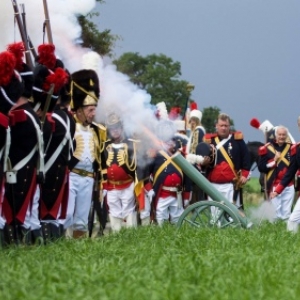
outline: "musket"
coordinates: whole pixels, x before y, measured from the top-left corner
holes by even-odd
[[[94,181],[91,205],[88,221],[88,229],[89,237],[92,237],[92,235],[94,224],[95,213],[96,213],[100,224],[101,230],[104,230],[106,222],[105,204],[104,203],[102,208],[101,205],[100,198],[99,179],[100,175],[99,171],[97,172],[96,172],[94,177]]]
[[[30,52],[30,50],[28,46],[27,37],[25,30],[24,25],[21,19],[20,14],[16,0],[11,0],[12,2],[13,7],[15,15],[15,19],[16,19],[21,37],[22,40],[25,48],[25,56],[27,65],[32,69],[33,69],[33,63],[32,58]]]
[[[43,111],[41,119],[41,124],[43,129],[43,127],[46,117],[46,115],[48,111],[50,104],[52,96],[54,91],[55,85],[53,84],[51,84],[50,87],[49,91],[48,91],[46,100]]]
[[[44,23],[44,27],[46,27],[47,35],[48,39],[48,43],[51,44],[53,44],[52,32],[51,28],[49,12],[48,9],[47,0],[43,0],[44,11],[45,19]]]
[[[22,20],[24,29],[26,36],[26,43],[34,58],[36,59],[37,57],[37,53],[29,36],[27,31],[26,20],[25,6],[24,4],[20,4],[22,12]]]

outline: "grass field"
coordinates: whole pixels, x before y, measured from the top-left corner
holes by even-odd
[[[0,251],[0,299],[40,299],[85,299],[203,299],[298,299],[300,294],[300,258],[299,254],[300,236],[288,233],[283,223],[272,224],[265,223],[250,230],[238,229],[200,229],[187,228],[179,230],[169,224],[161,228],[154,226],[128,230],[124,229],[118,234],[112,234],[99,239],[63,240],[49,246],[9,249]]]

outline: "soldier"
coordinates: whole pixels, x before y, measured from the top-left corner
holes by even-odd
[[[215,157],[214,164],[211,166],[211,158],[208,157],[204,157],[204,161],[201,162],[201,165],[207,166],[207,177],[211,184],[230,201],[241,207],[242,205],[242,193],[241,187],[247,182],[250,172],[250,155],[242,134],[241,132],[230,133],[230,117],[226,114],[222,113],[217,117],[216,130],[216,134],[206,134],[204,137],[204,141],[210,144],[215,150]]]
[[[71,109],[75,112],[76,128],[74,138],[74,152],[69,165],[70,170],[69,197],[66,220],[61,222],[65,229],[70,228],[73,232],[73,238],[85,237],[88,230],[88,219],[94,187],[99,188],[100,182],[100,148],[106,136],[106,130],[104,126],[93,122],[100,93],[99,79],[97,73],[91,69],[83,69],[75,72],[71,76]]]
[[[69,74],[64,70],[62,62],[56,59],[54,52],[55,48],[53,44],[45,44],[38,47],[39,56],[37,65],[34,70],[33,102],[42,121],[44,141],[45,174],[46,180],[40,184],[40,193],[36,195],[38,202],[34,203],[39,206],[39,220],[35,215],[32,219],[33,234],[35,239],[39,234],[39,221],[41,222],[43,236],[46,243],[50,240],[56,240],[61,236],[59,218],[65,219],[68,197],[68,191],[69,179],[68,162],[70,158],[73,141],[72,141],[75,129],[74,121],[71,120],[65,111],[58,109],[57,105],[61,91],[69,81]],[[54,83],[54,89],[51,96],[48,91],[51,82]]]
[[[191,130],[191,134],[188,141],[187,148],[187,159],[196,167],[198,171],[205,175],[205,170],[202,170],[200,166],[199,165],[197,166],[196,162],[192,159],[190,158],[195,155],[196,155],[196,149],[198,144],[202,142],[203,142],[203,138],[206,132],[204,127],[201,125],[202,113],[200,110],[195,109],[191,111],[189,119],[190,128]],[[191,204],[205,199],[205,193],[195,184],[193,184],[193,191],[192,195]]]
[[[183,155],[184,157],[186,154],[186,148],[189,140],[186,134],[185,125],[185,121],[183,120],[175,120],[173,121],[174,123],[176,128],[176,132],[173,139],[174,139],[175,142],[178,149]]]
[[[134,191],[137,165],[136,140],[130,139],[125,136],[122,121],[118,115],[114,113],[111,113],[107,115],[106,124],[109,136],[109,139],[105,142],[101,160],[102,164],[103,188],[103,194],[106,195],[111,227],[113,232],[116,232],[120,230],[124,222],[126,222],[126,227],[137,227],[137,217],[135,197]]]
[[[271,191],[272,192],[280,189],[280,194],[278,194],[272,198],[272,203],[276,211],[276,218],[280,220],[287,220],[291,213],[291,209],[295,193],[294,186],[294,180],[292,179],[286,184],[284,189],[280,188],[277,190],[277,186],[279,185],[290,165],[291,158],[292,144],[287,142],[288,134],[288,129],[283,126],[277,126],[275,130],[275,138],[272,142],[260,147],[259,152],[260,158],[258,162],[258,167],[259,171],[265,173],[266,175],[267,192],[270,196]]]
[[[160,121],[158,126],[157,135],[161,143],[161,150],[157,151],[156,155],[153,159],[149,166],[149,173],[152,177],[153,181],[151,185],[146,185],[147,192],[151,194],[155,195],[154,202],[153,204],[155,216],[153,217],[159,225],[162,225],[169,220],[171,224],[176,224],[186,205],[189,203],[191,190],[191,182],[189,178],[185,176],[180,168],[170,160],[170,155],[174,154],[177,150],[176,145],[173,139],[174,135],[174,131],[173,124],[169,121]],[[151,193],[151,188],[153,188],[154,193]]]
[[[37,172],[42,171],[38,170],[38,158],[40,158],[40,165],[42,165],[42,143],[39,119],[28,102],[27,93],[31,94],[31,90],[27,91],[28,85],[24,91],[24,86],[20,74],[13,69],[16,65],[16,58],[12,53],[3,51],[1,61],[6,63],[6,67],[2,66],[1,70],[5,70],[6,76],[0,76],[2,78],[1,91],[1,112],[9,115],[11,134],[11,142],[9,151],[4,163],[6,174],[5,192],[3,202],[3,215],[6,221],[5,231],[6,241],[10,244],[18,244],[21,239],[27,244],[31,242],[30,227],[30,220],[27,216],[30,212],[33,199],[37,184]]]
[[[9,141],[10,135],[9,120],[7,116],[7,112],[6,114],[2,113],[6,111],[2,109],[2,103],[3,99],[1,94],[0,103],[0,249],[4,244],[4,235],[3,230],[5,225],[5,221],[1,214],[2,210],[2,206],[4,190],[4,182],[3,163],[6,159],[5,157],[5,153],[7,153],[6,148],[7,137]],[[2,86],[6,84],[7,83],[1,79],[3,78],[0,78],[0,85],[2,90]],[[2,68],[1,64],[0,68]],[[1,93],[2,95],[2,91],[1,89]]]

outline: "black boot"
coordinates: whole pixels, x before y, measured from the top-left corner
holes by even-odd
[[[6,243],[5,244],[4,233],[3,229],[0,229],[0,249],[5,247]]]
[[[5,243],[8,245],[12,245],[17,246],[21,243],[20,242],[19,234],[18,230],[16,230],[17,227],[15,226],[6,224],[3,230]]]
[[[60,237],[60,230],[59,226],[54,225],[56,224],[50,223],[49,222],[50,234],[50,240],[54,242],[58,240]]]
[[[39,246],[44,244],[44,241],[42,231],[41,229],[36,229],[31,231],[32,244],[37,245]]]
[[[43,222],[41,223],[42,229],[43,238],[44,240],[44,244],[46,244],[50,242],[51,238],[51,229],[49,225],[51,224]]]
[[[60,238],[65,238],[66,230],[64,229],[64,225],[62,224],[59,225],[59,230]]]

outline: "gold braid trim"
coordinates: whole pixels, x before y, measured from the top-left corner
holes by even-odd
[[[136,158],[136,145],[135,141],[131,141],[133,142],[133,155],[131,163],[129,165],[128,156],[127,154],[126,157],[126,164],[127,168],[131,171],[134,171],[136,168],[137,161]],[[128,155],[128,145],[126,144],[125,143],[126,147],[126,152]]]
[[[190,153],[195,154],[196,152],[196,148],[198,144],[199,135],[199,131],[196,129],[195,129],[192,135],[192,142],[190,148]]]
[[[99,144],[97,135],[95,131],[93,129],[93,137],[94,147],[94,151],[95,159],[100,166],[101,161],[100,160],[100,146]]]
[[[106,161],[106,164],[108,167],[111,166],[112,160],[113,162],[114,154],[111,144],[110,146],[109,144],[106,148],[106,149],[108,153],[108,157]]]
[[[83,103],[83,105],[93,105],[97,104],[98,100],[98,99],[93,91],[91,92],[90,92],[86,90],[75,82],[75,81],[72,80],[71,83],[70,93],[69,93],[71,97],[70,107],[73,109],[74,108],[73,93],[74,86],[87,95]],[[84,103],[86,100],[90,102],[91,103],[84,104]],[[95,102],[91,101],[92,99],[96,101]]]

